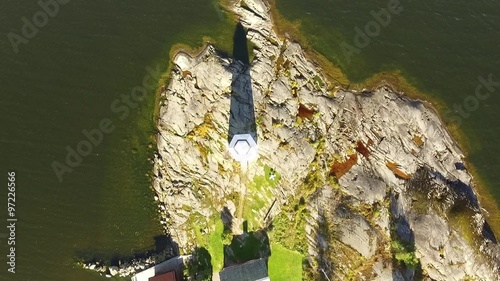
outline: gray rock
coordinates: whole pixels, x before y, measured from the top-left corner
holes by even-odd
[[[310,259],[320,259],[318,245],[330,249],[334,244],[317,229],[320,220],[338,222],[339,242],[356,250],[368,260],[376,257],[376,249],[382,249],[390,256],[390,218],[403,219],[406,224],[397,224],[396,231],[405,241],[415,244],[417,256],[428,275],[434,279],[458,280],[467,275],[480,280],[495,280],[500,262],[500,249],[489,237],[475,245],[468,245],[459,229],[454,229],[444,214],[430,210],[424,216],[413,209],[408,182],[423,166],[432,171],[428,193],[430,197],[443,196],[449,207],[458,199],[468,199],[477,215],[482,216],[472,185],[472,177],[464,167],[458,169],[454,164],[463,162],[463,154],[434,111],[421,102],[410,99],[384,86],[362,94],[337,88],[334,96],[325,85],[313,82],[317,76],[328,83],[317,67],[306,56],[300,45],[282,39],[275,33],[267,5],[262,0],[244,0],[250,10],[242,8],[236,0],[229,8],[249,31],[247,36],[259,48],[250,67],[219,57],[213,47],[209,46],[196,57],[181,52],[174,57],[175,68],[169,85],[161,95],[160,117],[158,121],[158,155],[155,159],[153,187],[157,193],[158,201],[164,208],[166,230],[179,245],[181,252],[189,253],[194,246],[192,223],[206,224],[209,217],[220,214],[226,206],[233,217],[239,215],[231,197],[244,189],[239,182],[261,175],[265,165],[274,168],[282,177],[279,183],[271,192],[273,197],[265,200],[277,202],[270,215],[274,215],[297,194],[297,189],[314,169],[321,169],[316,199],[308,203],[309,216],[306,227]],[[253,117],[256,124],[255,133],[259,149],[259,161],[251,164],[242,174],[227,151],[228,137],[236,131],[248,131]],[[344,162],[352,156],[356,159],[348,171],[337,179],[339,186],[330,186],[329,172],[334,162]],[[395,281],[413,273],[385,267],[375,261],[371,270],[379,276],[387,276],[391,270]],[[317,112],[310,118],[296,118],[301,104]],[[262,221],[267,211],[268,205],[254,212],[256,221]],[[354,208],[348,212],[338,210],[338,204],[341,199]],[[390,208],[386,204],[387,190],[400,197],[392,200]],[[233,104],[234,100],[253,108],[253,112]],[[358,210],[373,210],[378,205],[378,216]],[[239,99],[251,92],[253,100]],[[328,261],[346,269],[349,265]],[[277,61],[287,62],[287,69]],[[480,229],[485,224],[475,220]],[[233,117],[242,122],[230,122]],[[446,252],[443,259],[439,252]],[[337,273],[327,270],[333,276]]]
[[[113,276],[117,275],[119,272],[119,268],[115,266],[110,266],[109,269],[110,275]]]
[[[375,175],[370,175],[372,169],[366,170],[366,165],[355,165],[347,174],[340,178],[339,183],[342,189],[348,194],[359,199],[368,204],[372,204],[378,202],[382,200],[386,194],[386,183],[380,179],[377,179]]]
[[[343,208],[338,208],[335,220],[338,230],[339,240],[343,243],[353,248],[366,258],[372,257],[375,253],[377,245],[377,237],[375,232],[365,218],[359,215],[353,214],[349,211]]]

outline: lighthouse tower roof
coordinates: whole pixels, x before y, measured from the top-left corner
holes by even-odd
[[[238,134],[234,135],[229,145],[228,149],[231,155],[236,161],[241,162],[244,166],[248,162],[256,159],[258,155],[258,148],[257,144],[253,138],[250,134]]]

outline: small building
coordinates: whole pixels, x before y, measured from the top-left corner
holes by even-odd
[[[157,264],[150,268],[144,270],[131,277],[131,281],[180,281],[182,278],[182,272],[185,261],[191,257],[188,256],[179,256]]]
[[[234,135],[229,145],[228,149],[231,155],[236,161],[240,162],[242,166],[246,166],[248,162],[252,161],[257,159],[258,155],[258,147],[256,142],[250,134],[238,134]]]
[[[180,281],[180,279],[178,279],[176,274],[175,271],[171,271],[164,274],[159,275],[149,278],[149,280],[147,281]]]
[[[224,269],[219,273],[220,281],[270,281],[268,274],[267,263],[267,259],[259,259],[257,260],[252,260],[242,264],[228,267]]]

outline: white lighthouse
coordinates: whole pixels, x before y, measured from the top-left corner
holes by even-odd
[[[258,156],[258,147],[256,142],[250,134],[237,134],[233,136],[233,137],[229,145],[228,149],[232,157],[237,161],[241,163],[242,167],[247,167],[248,162],[256,160]]]

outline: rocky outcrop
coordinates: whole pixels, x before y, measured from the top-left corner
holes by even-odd
[[[84,261],[77,263],[85,269],[97,272],[103,276],[110,277],[116,276],[123,277],[128,277],[160,263],[170,259],[176,255],[173,248],[170,248],[165,250],[158,253],[147,253],[148,256],[143,258],[135,258],[127,260],[117,260],[116,264],[112,264],[108,261]]]
[[[130,264],[122,264],[119,266],[106,266],[99,262],[94,262],[84,263],[80,264],[83,268],[89,270],[97,272],[103,276],[110,277],[116,276],[123,277],[128,277],[154,265],[155,264],[153,260],[145,260],[138,262],[134,262]]]
[[[435,112],[422,102],[411,99],[387,87],[359,92],[349,91],[326,80],[319,68],[307,58],[299,44],[281,38],[274,32],[267,5],[260,0],[245,0],[243,6],[239,1],[230,7],[248,30],[247,36],[255,45],[253,62],[249,65],[222,56],[210,45],[196,57],[181,52],[173,58],[175,66],[170,83],[161,96],[158,143],[158,152],[155,158],[155,188],[162,215],[162,223],[184,253],[195,248],[197,236],[212,231],[211,219],[219,217],[225,209],[225,221],[232,216],[237,223],[245,213],[251,215],[250,227],[256,229],[263,227],[289,203],[301,196],[307,201],[308,220],[304,232],[309,242],[308,256],[312,271],[339,280],[354,276],[367,280],[387,280],[387,275],[396,280],[411,279],[419,275],[437,280],[462,280],[469,277],[479,280],[499,280],[500,252],[497,242],[482,213],[473,189],[472,177],[465,168],[462,153]],[[252,95],[260,158],[243,172],[227,152],[231,123],[231,98],[242,93]],[[281,177],[277,181],[269,177],[269,168]],[[233,233],[240,228],[235,223]]]

